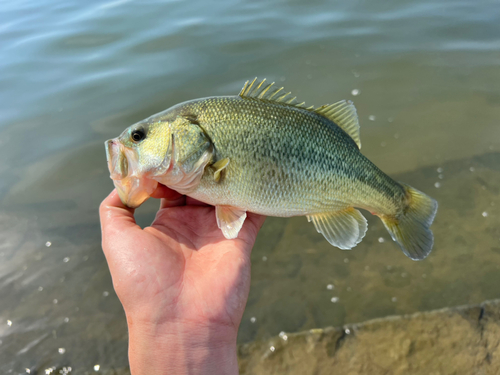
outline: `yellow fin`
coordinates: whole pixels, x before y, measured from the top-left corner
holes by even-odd
[[[408,199],[408,203],[401,214],[394,216],[389,216],[379,215],[394,241],[396,241],[405,255],[414,260],[421,260],[427,257],[431,251],[433,246],[433,234],[430,228],[437,211],[438,204],[435,200],[423,193],[405,184],[402,184],[406,191]]]
[[[291,92],[283,92],[284,88],[275,86],[274,82],[270,83],[266,83],[266,79],[264,79],[258,83],[256,77],[252,82],[248,81],[245,83],[242,89],[239,94],[240,97],[245,98],[252,98],[267,101],[271,101],[300,108],[304,108],[305,102],[299,103],[296,99],[296,97],[291,97]]]
[[[214,175],[214,179],[217,183],[220,179],[221,173],[228,165],[230,161],[230,159],[228,158],[224,158],[214,163],[212,166],[215,170]]]
[[[331,120],[346,132],[355,142],[360,150],[361,146],[360,137],[360,128],[356,108],[352,102],[343,100],[330,105],[325,105],[314,110],[317,113]]]
[[[218,227],[222,230],[224,237],[228,239],[232,239],[237,238],[239,232],[246,218],[246,211],[241,210],[237,208],[229,206],[216,206],[216,215],[217,223]]]
[[[348,250],[355,246],[361,241],[365,234],[367,229],[367,222],[363,215],[357,210],[352,207],[350,207],[340,211],[321,213],[312,215],[307,215],[308,221],[312,221],[317,231],[322,234],[330,244],[344,250]]]

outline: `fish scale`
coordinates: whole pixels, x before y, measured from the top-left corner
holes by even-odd
[[[136,207],[150,195],[158,183],[215,206],[217,222],[226,238],[236,238],[248,211],[265,215],[285,217],[305,215],[331,244],[342,249],[350,249],[360,242],[367,229],[366,220],[355,207],[365,209],[380,217],[391,235],[408,257],[417,260],[425,258],[432,249],[433,237],[430,228],[437,210],[437,202],[423,193],[407,185],[394,181],[366,158],[360,151],[359,123],[354,105],[350,102],[342,101],[315,109],[288,98],[289,94],[271,84],[255,81],[246,83],[238,96],[211,97],[182,103],[131,126],[118,137],[106,143],[109,167],[116,186],[124,203]]]
[[[381,201],[375,207],[380,213],[388,212],[397,204],[392,202],[405,197],[403,188],[389,178],[360,153],[355,143],[342,129],[320,116],[303,109],[273,103],[235,97],[215,97],[189,103],[172,116],[195,115],[215,146],[217,160],[228,157],[231,161],[225,174],[227,178],[215,184],[209,170],[204,174],[198,192],[192,194],[200,196],[217,194],[221,198],[212,204],[233,205],[245,208],[249,211],[275,216],[294,216],[290,213],[306,213],[323,212],[326,208],[338,208],[354,204],[359,207],[373,207],[376,199]],[[352,195],[351,190],[361,174],[367,182],[358,188],[359,197]],[[235,114],[227,117],[227,112]],[[386,193],[381,198],[379,192]],[[275,178],[265,178],[271,175]]]

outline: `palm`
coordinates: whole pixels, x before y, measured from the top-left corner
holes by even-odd
[[[111,270],[116,291],[126,311],[140,316],[142,311],[148,312],[145,318],[157,321],[179,321],[199,324],[214,323],[237,328],[241,319],[248,295],[250,280],[250,253],[258,231],[264,220],[262,216],[250,214],[236,240],[226,240],[216,224],[214,207],[199,205],[160,208],[153,224],[143,230],[136,225],[132,225],[119,236],[114,237],[118,243],[113,243],[112,247],[120,250],[115,252],[105,251]],[[111,246],[104,241],[104,247]]]

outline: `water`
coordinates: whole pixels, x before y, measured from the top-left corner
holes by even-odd
[[[369,230],[363,242],[350,252],[333,249],[304,218],[268,219],[254,247],[251,292],[238,339],[242,342],[308,328],[356,322],[371,318],[500,298],[500,199],[500,147],[498,65],[500,54],[500,8],[497,1],[352,1],[348,2],[250,1],[213,2],[195,1],[46,1],[42,3],[29,1],[3,1],[0,16],[0,277],[0,372],[17,374],[70,365],[74,374],[101,372],[126,367],[126,324],[101,251],[97,207],[112,187],[106,167],[103,141],[116,135],[129,125],[179,102],[198,97],[238,93],[244,81],[256,76],[280,83],[307,103],[320,105],[342,99],[354,100],[360,117],[363,153],[388,173],[434,196],[441,205],[434,227],[436,241],[434,253],[424,262],[412,262],[400,253],[379,221],[369,217]],[[140,224],[150,224],[158,202],[149,202],[137,212]]]

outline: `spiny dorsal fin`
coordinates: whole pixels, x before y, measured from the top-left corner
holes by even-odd
[[[271,101],[288,105],[294,106],[300,108],[304,108],[305,102],[299,103],[296,99],[296,97],[291,97],[291,92],[285,92],[283,87],[277,87],[274,82],[272,83],[266,83],[266,79],[264,79],[259,83],[257,83],[257,77],[251,82],[247,81],[242,89],[239,94],[240,97],[245,98],[253,98],[262,100],[267,101]]]
[[[290,98],[290,92],[286,93],[283,87],[274,86],[274,82],[269,84],[264,78],[259,84],[256,77],[252,82],[247,81],[238,95],[243,98],[252,98],[267,101],[271,101],[300,108],[314,112],[332,121],[344,130],[355,142],[361,149],[359,123],[355,107],[351,101],[342,101],[329,105],[322,106],[316,109],[312,106],[306,107],[304,102],[299,103],[294,96]]]
[[[361,146],[360,137],[360,128],[356,108],[352,102],[343,100],[330,105],[325,105],[314,110],[317,113],[331,120],[345,131],[355,142],[360,150]]]

